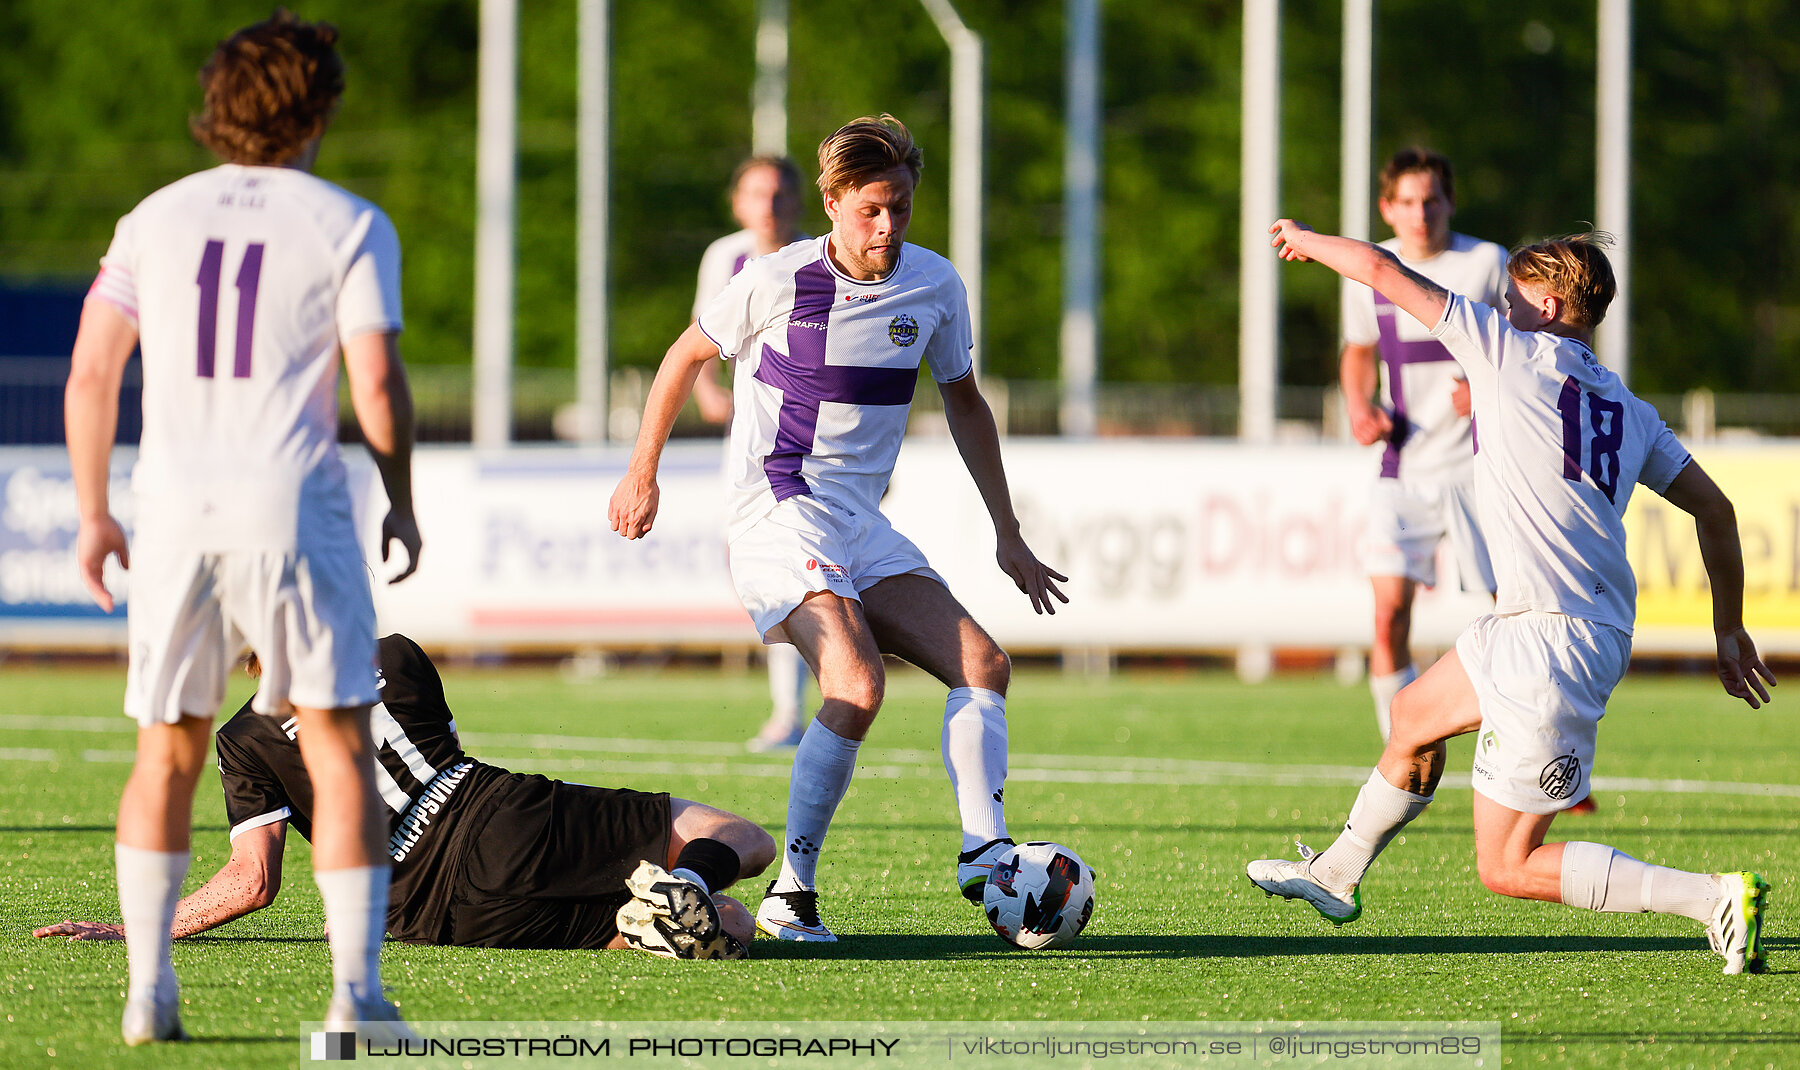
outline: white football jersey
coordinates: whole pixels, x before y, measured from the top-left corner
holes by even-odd
[[[1498,583],[1495,613],[1546,610],[1631,631],[1635,617],[1635,579],[1627,558],[1623,514],[1637,482],[1662,494],[1691,458],[1652,406],[1630,394],[1615,373],[1601,364],[1587,345],[1551,333],[1516,331],[1497,308],[1453,295],[1432,334],[1449,347],[1468,376],[1474,405],[1475,475],[1478,514]]]
[[[196,550],[293,550],[354,537],[345,474],[337,449],[337,382],[340,339],[401,329],[399,242],[382,210],[320,178],[293,168],[226,165],[189,176],[150,195],[120,221],[90,295],[120,307],[137,325],[143,362],[143,432],[133,482],[140,532],[175,539]]]
[[[750,261],[699,316],[699,326],[728,359],[735,359],[734,416],[728,460],[730,482],[729,533],[733,538],[789,496],[812,495],[835,508],[876,511],[890,479],[906,427],[920,363],[927,363],[936,382],[952,382],[971,373],[971,339],[965,287],[948,260],[919,246],[904,244],[898,264],[886,279],[863,283],[840,272],[825,253],[828,237],[819,237]]]
[[[691,317],[697,320],[711,300],[718,295],[747,262],[756,257],[756,236],[747,230],[741,230],[720,238],[711,243],[703,255],[699,268],[695,301]],[[810,236],[799,234],[795,241],[808,241]]]
[[[1391,414],[1393,427],[1382,456],[1380,476],[1429,483],[1464,482],[1471,478],[1473,458],[1469,420],[1456,412],[1451,397],[1454,381],[1462,376],[1450,352],[1423,326],[1366,285],[1349,283],[1343,311],[1343,332],[1346,343],[1376,346],[1382,367],[1382,404]],[[1426,260],[1401,259],[1406,266],[1452,292],[1495,307],[1503,307],[1507,281],[1507,252],[1496,244],[1453,232],[1446,250]],[[1395,237],[1380,244],[1399,257],[1401,243]]]

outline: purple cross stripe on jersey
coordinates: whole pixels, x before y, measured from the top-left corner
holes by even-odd
[[[1382,460],[1380,474],[1382,478],[1398,478],[1401,451],[1410,433],[1411,423],[1408,418],[1402,370],[1404,365],[1455,360],[1447,348],[1437,340],[1401,341],[1398,336],[1396,320],[1397,310],[1391,301],[1377,291],[1374,300],[1379,336],[1379,355],[1384,365],[1392,404],[1392,426]]]
[[[829,318],[837,294],[834,277],[823,262],[816,262],[796,272],[794,304],[788,326],[788,353],[784,355],[766,344],[755,378],[783,392],[774,447],[762,464],[777,501],[812,493],[801,472],[803,460],[812,454],[821,403],[832,402],[860,405],[905,406],[911,403],[918,376],[917,367],[862,367],[826,364]]]

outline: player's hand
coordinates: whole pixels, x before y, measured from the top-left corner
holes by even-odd
[[[1311,259],[1296,248],[1296,242],[1302,240],[1301,235],[1312,233],[1314,229],[1296,220],[1283,218],[1270,226],[1269,231],[1274,236],[1271,241],[1271,246],[1277,250],[1277,254],[1284,260],[1305,262]]]
[[[1052,597],[1065,604],[1070,600],[1057,586],[1057,582],[1066,583],[1068,578],[1038,560],[1018,534],[1000,537],[996,555],[999,566],[1029,599],[1035,612],[1054,614],[1056,610]]]
[[[108,556],[116,555],[122,568],[129,569],[129,545],[122,528],[111,515],[101,518],[84,521],[79,526],[77,538],[77,557],[84,584],[95,602],[106,612],[110,613],[114,608],[114,600],[103,581],[104,564]]]
[[[1385,410],[1365,402],[1361,404],[1351,402],[1346,406],[1353,437],[1361,445],[1369,445],[1388,439],[1392,432],[1393,424],[1391,417]]]
[[[1727,693],[1746,702],[1753,709],[1759,709],[1762,703],[1770,702],[1768,687],[1776,686],[1777,680],[1758,654],[1751,638],[1742,627],[1717,634],[1717,652],[1719,677]]]
[[[1460,417],[1466,418],[1470,417],[1472,410],[1472,404],[1469,384],[1466,379],[1455,379],[1451,392],[1451,398],[1454,409]]]
[[[608,516],[612,529],[628,540],[640,539],[651,530],[658,510],[660,490],[654,475],[645,476],[628,472],[615,489],[609,503]]]
[[[390,510],[383,521],[381,535],[381,554],[383,562],[389,561],[391,543],[398,542],[406,552],[408,560],[405,569],[387,581],[392,585],[406,579],[417,570],[422,541],[415,517],[411,511]]]
[[[44,938],[54,936],[64,936],[70,941],[121,941],[125,939],[124,926],[117,924],[66,920],[55,924],[34,930],[33,937]]]

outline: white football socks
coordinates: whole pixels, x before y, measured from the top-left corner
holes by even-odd
[[[1378,676],[1371,675],[1370,683],[1380,735],[1384,742],[1388,740],[1391,730],[1391,707],[1394,697],[1406,686],[1418,678],[1417,665],[1410,663],[1405,668],[1389,674]]]
[[[385,928],[391,870],[389,864],[314,871],[314,879],[321,892],[329,932],[328,939],[333,965],[334,994],[344,994],[358,1000],[380,998],[379,959]]]
[[[778,643],[767,646],[767,661],[772,709],[769,725],[796,728],[800,725],[806,705],[807,685],[810,671],[797,649],[790,644]]]
[[[782,867],[775,887],[778,892],[814,887],[819,854],[833,815],[848,790],[860,741],[838,736],[815,717],[804,733],[796,751],[791,773]]]
[[[166,852],[137,848],[115,843],[115,861],[122,919],[126,930],[128,969],[128,999],[152,999],[165,1004],[174,1000],[178,988],[171,957],[171,927],[191,856],[189,851]]]
[[[959,686],[948,693],[941,739],[942,759],[956,797],[962,828],[962,851],[969,851],[990,841],[1007,837],[1002,793],[1007,772],[1007,730],[1004,695],[989,689]]]
[[[1563,844],[1561,899],[1565,905],[1602,912],[1650,912],[1679,915],[1707,923],[1722,891],[1718,882],[1711,874],[1699,874],[1645,863],[1603,844],[1575,841]]]
[[[1343,890],[1360,883],[1375,858],[1407,824],[1425,810],[1433,798],[1412,793],[1390,785],[1377,768],[1359,791],[1341,834],[1330,846],[1311,861],[1311,873],[1330,888]]]

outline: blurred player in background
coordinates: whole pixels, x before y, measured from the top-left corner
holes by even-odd
[[[411,639],[394,634],[380,640],[381,701],[370,709],[393,875],[385,929],[399,939],[413,943],[516,948],[611,948],[631,946],[671,958],[742,958],[754,923],[742,905],[718,892],[738,879],[761,873],[775,857],[772,837],[747,819],[708,806],[655,793],[577,785],[516,773],[472,759],[464,751],[435,665]],[[313,838],[314,790],[300,759],[298,720],[262,716],[248,703],[217,732],[219,768],[230,828],[231,856],[219,872],[177,905],[170,934],[177,939],[215,928],[274,903],[279,892],[287,827]],[[35,931],[37,937],[119,939],[124,926],[67,921]]]
[[[731,209],[742,230],[713,241],[702,257],[692,317],[694,321],[748,261],[809,237],[797,228],[801,207],[802,176],[794,161],[784,156],[753,156],[738,164],[731,179]],[[772,709],[767,721],[747,745],[753,753],[797,746],[802,734],[810,673],[798,651],[790,643],[773,643],[766,647]],[[705,420],[729,425],[732,415],[732,392],[718,382],[722,362],[709,362],[695,381],[694,398]]]
[[[412,407],[396,337],[401,328],[399,243],[382,210],[309,173],[344,86],[334,27],[278,12],[221,42],[201,72],[205,108],[192,124],[195,136],[227,163],[154,192],[120,221],[83,311],[66,392],[66,435],[80,507],[78,555],[85,582],[100,606],[113,608],[101,572],[109,555],[132,570],[126,712],[140,724],[137,760],[121,800],[116,853],[121,912],[128,930],[129,981],[122,1030],[128,1044],[183,1038],[168,933],[189,859],[192,798],[230,667],[245,641],[259,655],[265,674],[256,709],[265,716],[296,716],[317,806],[314,867],[329,923],[334,976],[327,1026],[384,1022],[369,1035],[404,1032],[380,985],[378,963],[389,881],[368,711],[377,697],[375,614],[337,442],[337,366],[342,351],[354,407],[391,505],[382,527],[383,558],[396,540],[409,558],[400,580],[416,567],[420,541],[411,500]],[[143,432],[132,484],[138,512],[133,546],[108,511],[107,480],[123,368],[139,343],[143,361]]]
[[[995,525],[998,564],[1040,612],[1051,611],[1064,577],[1038,560],[1021,537],[1001,461],[997,428],[973,377],[969,316],[964,286],[947,259],[904,241],[923,157],[903,124],[886,115],[850,122],[821,143],[819,183],[831,233],[748,263],[671,348],[653,383],[630,468],[611,498],[612,528],[632,540],[650,531],[658,506],[657,466],[672,423],[703,365],[720,356],[736,361],[730,565],[739,596],[765,641],[795,644],[819,678],[823,704],[795,751],[781,871],[757,910],[758,929],[783,940],[835,941],[817,912],[816,865],[830,820],[849,787],[857,751],[880,708],[885,690],[884,652],[908,659],[950,687],[940,744],[963,823],[957,885],[978,904],[994,859],[1009,845],[1003,811],[1009,658],[958,602],[916,547],[892,528],[878,507],[893,472],[922,361],[938,383],[950,431]]]
[[[1301,845],[1302,860],[1259,860],[1246,867],[1251,881],[1271,895],[1304,899],[1337,925],[1361,915],[1359,884],[1375,857],[1431,802],[1446,761],[1446,739],[1479,730],[1472,773],[1477,869],[1484,886],[1499,894],[1601,911],[1673,913],[1701,921],[1728,974],[1765,971],[1762,931],[1767,884],[1757,873],[1694,873],[1648,864],[1594,842],[1544,843],[1554,817],[1590,794],[1598,721],[1628,665],[1637,594],[1621,518],[1638,482],[1695,517],[1699,546],[1712,593],[1718,674],[1727,693],[1758,709],[1774,682],[1742,622],[1743,560],[1733,506],[1657,415],[1594,356],[1591,339],[1617,289],[1599,236],[1553,239],[1526,246],[1511,254],[1505,311],[1449,292],[1378,247],[1281,220],[1270,229],[1284,259],[1312,259],[1377,290],[1449,347],[1470,379],[1481,448],[1476,457],[1477,497],[1499,577],[1496,610],[1473,623],[1450,652],[1396,698],[1389,742],[1334,844],[1318,854]]]
[[[1386,443],[1370,509],[1367,565],[1373,586],[1375,622],[1370,658],[1370,681],[1381,738],[1388,739],[1390,705],[1396,693],[1418,676],[1409,647],[1412,608],[1417,585],[1435,586],[1438,545],[1447,537],[1463,589],[1494,593],[1495,581],[1486,546],[1475,518],[1472,431],[1468,383],[1449,351],[1412,318],[1399,313],[1390,297],[1355,282],[1345,287],[1341,386],[1353,435],[1360,444]],[[1398,151],[1380,171],[1378,209],[1396,236],[1382,244],[1410,268],[1448,290],[1496,308],[1502,304],[1506,284],[1506,251],[1499,246],[1448,229],[1455,206],[1452,167],[1444,156],[1416,147]]]

